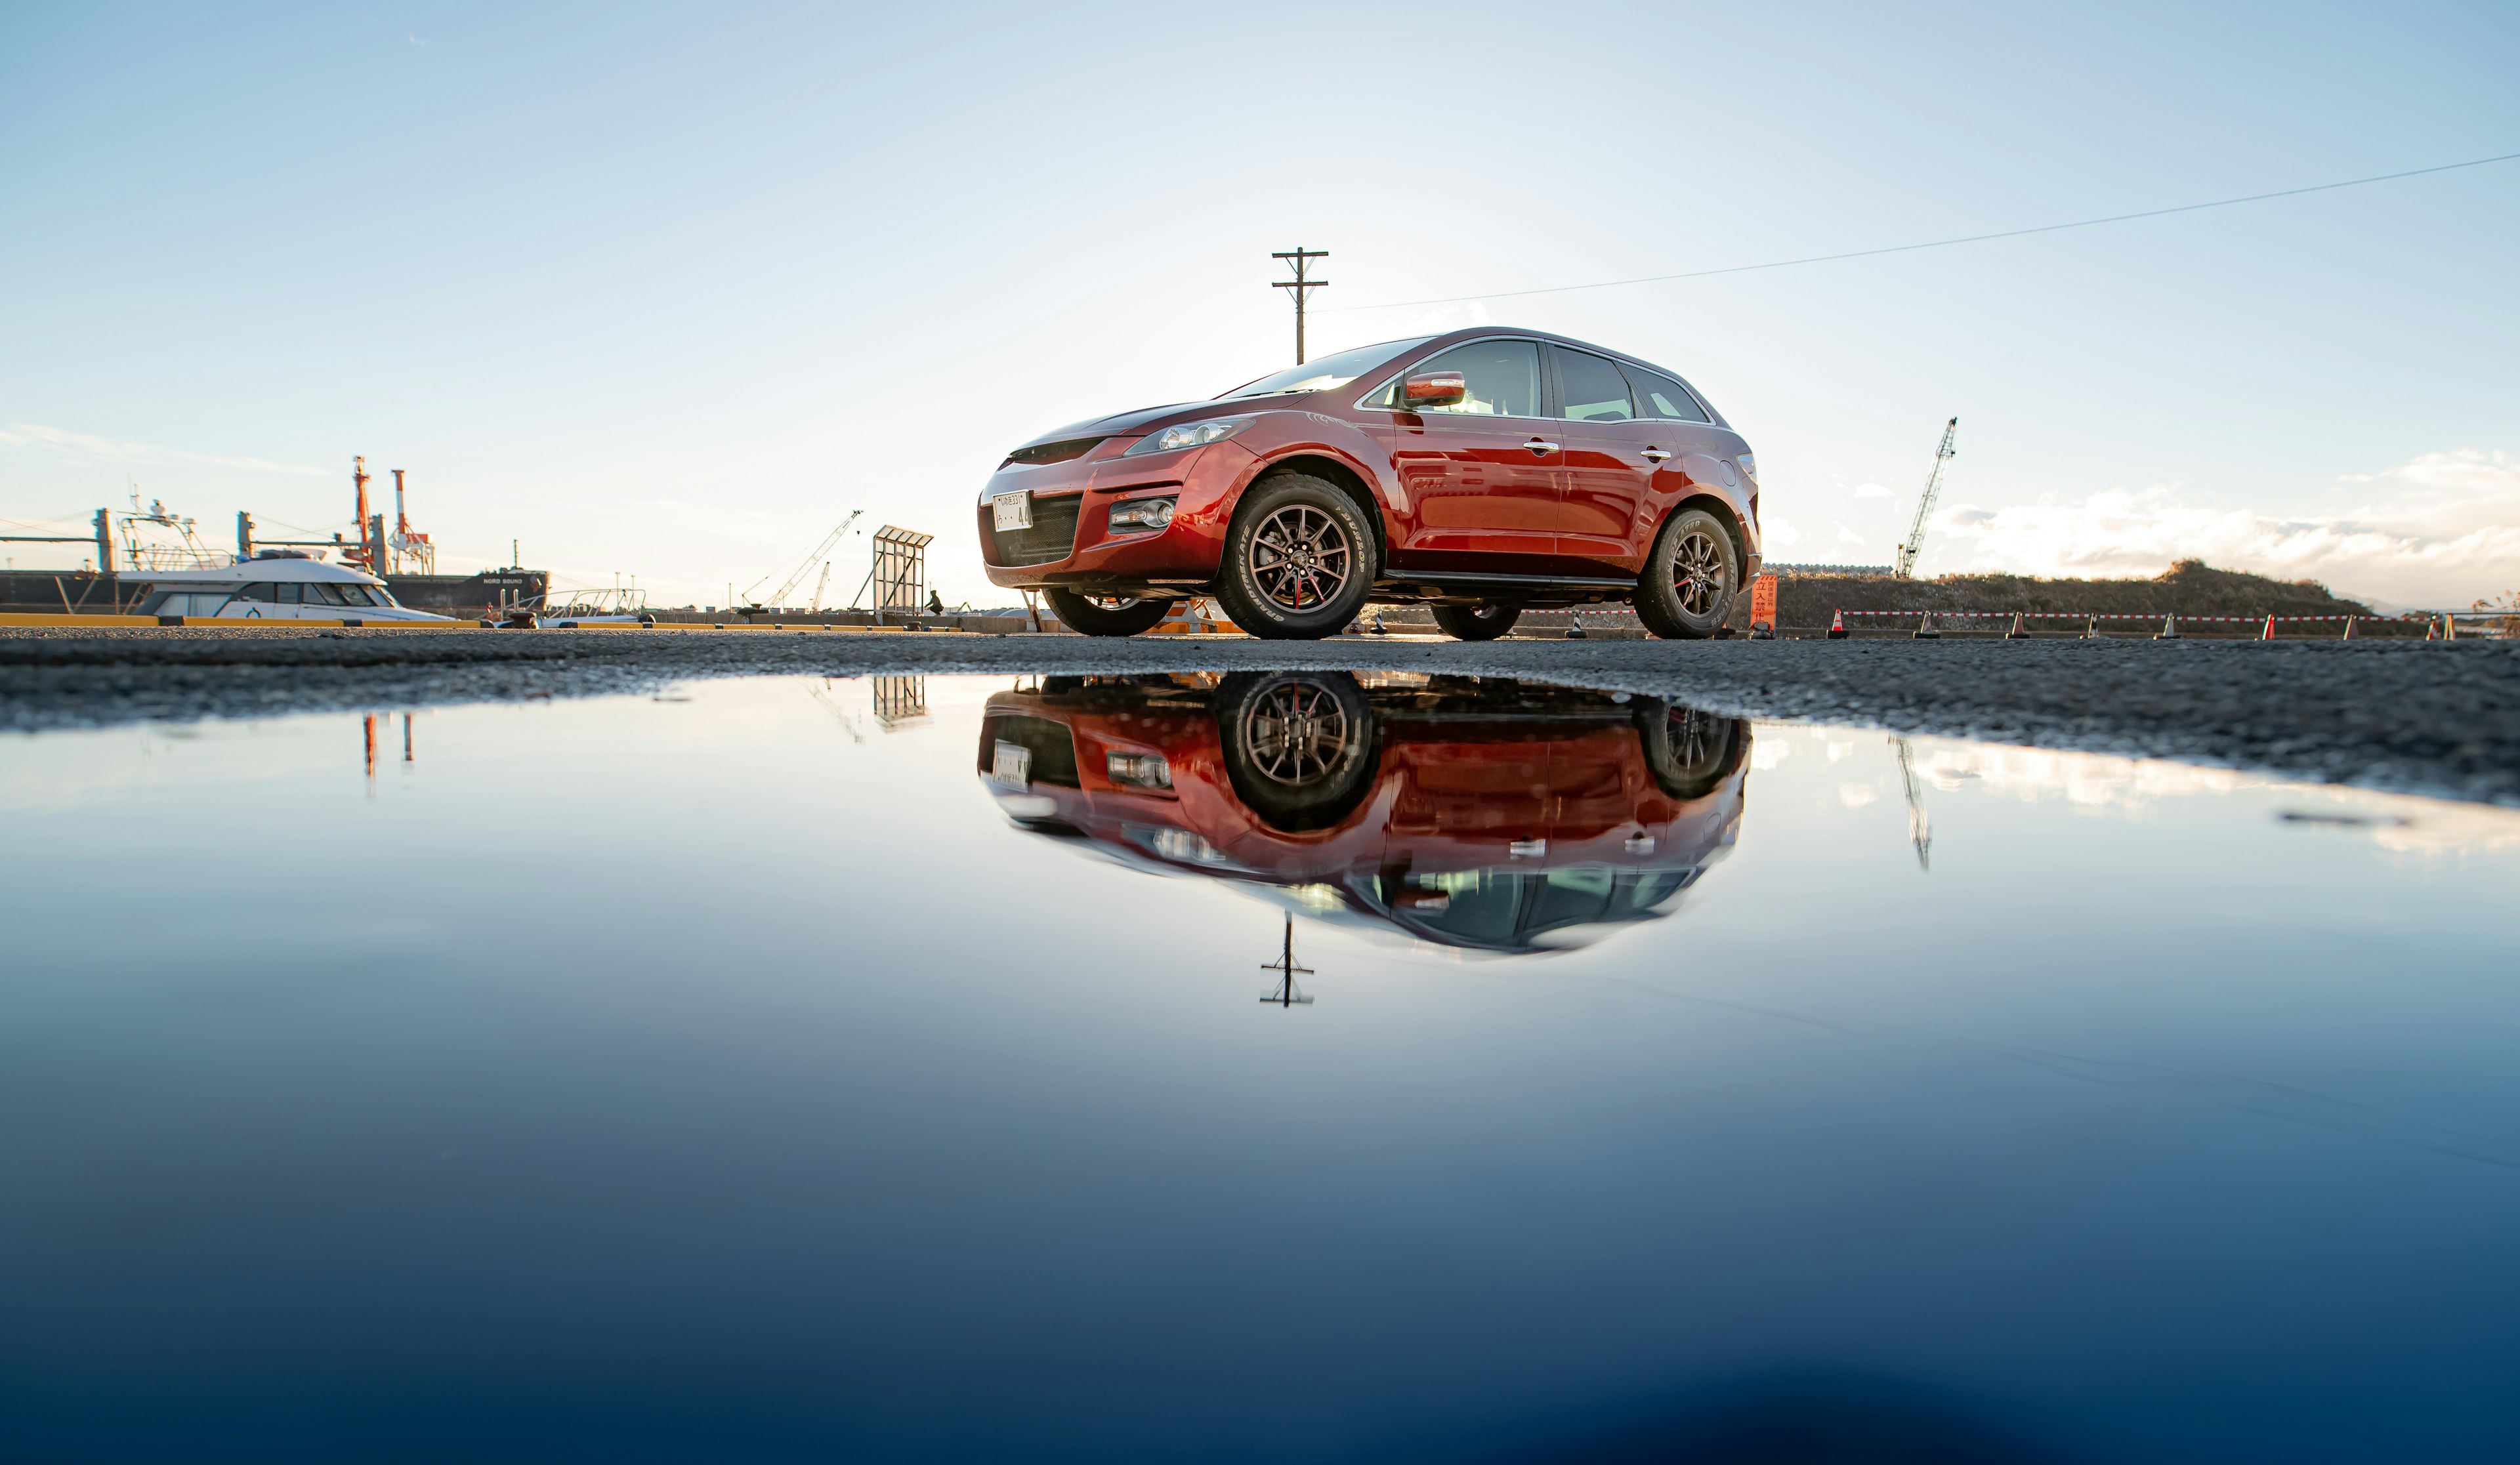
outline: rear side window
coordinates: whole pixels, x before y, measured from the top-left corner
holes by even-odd
[[[1632,420],[1637,414],[1631,401],[1628,382],[1615,363],[1595,355],[1552,346],[1564,407],[1560,415],[1568,420],[1592,422],[1618,422]]]
[[[1488,340],[1465,344],[1412,367],[1407,376],[1448,371],[1462,373],[1468,391],[1461,402],[1446,406],[1428,406],[1415,410],[1432,414],[1536,417],[1540,415],[1540,363],[1537,343],[1523,340]],[[1390,391],[1396,394],[1399,388],[1396,381]]]
[[[1709,423],[1711,420],[1688,391],[1673,378],[1632,367],[1627,370],[1644,415],[1663,420]]]

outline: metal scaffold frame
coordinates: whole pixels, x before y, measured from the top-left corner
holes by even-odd
[[[878,624],[891,610],[918,611],[925,599],[924,551],[935,536],[885,524],[874,536],[873,564],[867,581],[861,585],[861,597],[872,587]]]

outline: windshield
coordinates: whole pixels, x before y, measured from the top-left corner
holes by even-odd
[[[1324,391],[1342,386],[1366,371],[1410,348],[1422,344],[1432,336],[1390,341],[1354,349],[1287,369],[1234,389],[1215,400],[1226,400],[1290,392]]]

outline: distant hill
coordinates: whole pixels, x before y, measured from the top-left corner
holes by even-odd
[[[2045,578],[1999,574],[1953,574],[1930,580],[1903,580],[1886,576],[1795,574],[1779,579],[1779,622],[1788,627],[1826,626],[1833,610],[1951,610],[2256,616],[2374,614],[2366,604],[2337,597],[2316,581],[2282,581],[2249,573],[2216,569],[2199,560],[2183,560],[2156,578]]]

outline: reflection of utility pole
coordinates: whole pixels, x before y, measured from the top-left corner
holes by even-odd
[[[410,766],[414,761],[412,714],[406,713],[403,717],[403,763]]]
[[[1273,258],[1292,261],[1293,281],[1276,282],[1274,287],[1292,289],[1295,311],[1295,361],[1299,366],[1306,361],[1305,332],[1306,302],[1312,289],[1326,287],[1328,282],[1308,279],[1306,273],[1309,260],[1327,257],[1328,251],[1308,251],[1299,246],[1296,250],[1272,252]]]
[[[1910,831],[1921,871],[1929,871],[1929,857],[1931,842],[1929,820],[1913,766],[1911,744],[1906,737],[1893,735],[1909,812]]]
[[[1263,1004],[1276,1004],[1285,1007],[1298,1004],[1311,1005],[1314,999],[1300,993],[1293,981],[1294,975],[1313,974],[1313,970],[1296,964],[1291,952],[1291,912],[1285,915],[1284,941],[1281,960],[1275,963],[1263,963],[1260,969],[1279,971],[1282,977],[1277,992],[1262,996],[1260,999]]]

